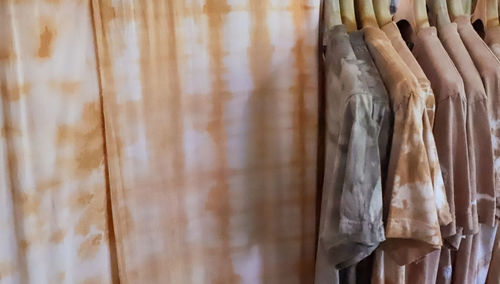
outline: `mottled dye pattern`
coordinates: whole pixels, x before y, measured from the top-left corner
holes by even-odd
[[[363,40],[363,35],[359,32],[348,35],[344,26],[339,24],[327,32],[325,64],[327,72],[327,116],[326,155],[325,174],[323,190],[316,275],[316,283],[335,283],[335,269],[345,268],[355,264],[373,252],[380,242],[385,239],[382,218],[382,172],[386,171],[386,157],[390,132],[390,113],[388,95]]]
[[[427,112],[428,95],[421,89],[417,79],[399,56],[384,32],[376,28],[368,27],[363,29],[365,33],[365,39],[376,64],[390,93],[392,108],[394,112],[394,125],[386,191],[384,195],[384,207],[387,211],[386,234],[387,240],[384,244],[383,248],[400,266],[418,259],[430,252],[439,248],[442,244],[439,226],[448,224],[451,219],[441,174],[433,175],[433,169],[439,172],[439,165],[436,148],[432,134],[432,130]],[[383,282],[385,279],[377,279]]]
[[[110,183],[120,279],[124,283],[312,283],[314,271],[317,128],[317,36],[320,0],[199,0],[92,0],[103,96]]]
[[[463,80],[437,36],[436,27],[421,28],[415,35],[413,54],[432,85],[435,96],[436,104],[435,122],[433,128],[434,137],[436,144],[448,202],[452,216],[452,222],[441,228],[441,234],[444,239],[457,234],[457,226],[462,227],[471,219],[472,204],[476,201],[472,200],[471,187],[469,173],[469,156],[462,153],[467,153],[466,110],[466,100]],[[447,243],[457,248],[458,244]]]
[[[491,203],[495,202],[497,207],[497,217],[499,217],[500,196],[500,96],[498,95],[500,92],[500,62],[491,50],[475,31],[470,23],[469,18],[465,16],[461,16],[455,20],[460,36],[470,55],[475,65],[479,72],[482,81],[486,91],[488,107],[491,136],[493,150],[495,174],[495,181],[496,199],[499,203],[495,201],[494,197],[488,195],[478,196],[478,199],[484,199]],[[487,224],[491,226],[494,224]]]
[[[467,99],[467,133],[469,160],[470,178],[472,206],[467,207],[473,210],[470,212],[464,208],[456,212],[457,216],[457,220],[463,220],[461,224],[457,224],[463,227],[465,235],[478,232],[478,222],[490,225],[494,225],[495,209],[495,188],[494,181],[495,177],[494,170],[493,150],[491,140],[491,134],[487,106],[487,95],[479,73],[473,61],[459,35],[456,23],[450,23],[442,28],[439,32],[440,39],[451,58],[455,64],[464,82],[465,91]],[[457,198],[462,198],[466,195],[462,195]]]
[[[433,128],[435,120],[436,102],[434,93],[431,87],[431,84],[426,75],[406,44],[395,22],[390,22],[382,27],[382,29],[389,39],[393,47],[397,52],[398,54],[408,67],[417,80],[422,91],[422,96],[425,101],[427,115],[430,127]],[[438,164],[434,159],[434,162],[430,163],[431,167],[431,174],[433,182],[433,186],[437,188],[441,187],[440,183],[443,179],[442,172]],[[449,211],[447,207],[438,206],[438,217],[442,223]],[[428,145],[434,144],[434,136],[430,133],[426,133],[425,139],[426,139]]]
[[[0,1],[0,92],[2,96],[0,112],[1,133],[0,154],[0,283],[111,283],[113,278],[106,188],[102,109],[99,93],[98,74],[95,53],[91,11],[88,1],[61,0],[57,1],[26,0],[22,1]]]
[[[395,22],[391,21],[382,27],[381,28],[385,33],[390,40],[395,50],[411,71],[418,81],[421,87],[425,94],[427,111],[429,119],[430,125],[433,126],[434,124],[435,106],[435,98],[429,80],[411,52],[406,43],[403,39],[398,27]]]
[[[340,212],[341,216],[340,225],[341,231],[354,237],[360,236],[360,243],[374,244],[384,240],[382,217],[382,186],[387,171],[389,143],[391,135],[392,114],[390,110],[389,97],[374,63],[364,41],[362,32],[358,31],[349,34],[351,45],[357,60],[360,71],[356,76],[358,80],[366,85],[366,91],[360,92],[361,96],[353,96],[351,108],[356,115],[350,135],[348,149],[346,157],[346,174],[343,184],[342,197],[340,201]],[[342,151],[346,147],[340,147]]]
[[[486,33],[485,42],[489,47],[495,56],[500,60],[500,26],[495,26],[497,27],[492,27],[487,29]],[[493,145],[495,145],[495,168],[498,173],[500,166],[500,160],[496,157],[500,155],[500,140],[499,135],[492,137]],[[496,186],[496,193],[497,215],[496,213],[497,218],[500,218],[500,191],[499,178],[497,173]],[[495,131],[495,133],[499,133],[500,131],[494,129],[500,128],[500,122],[495,120],[491,122],[497,122],[492,126],[492,131]],[[496,102],[499,99],[495,99]]]
[[[497,226],[496,225],[492,227],[484,224],[479,224],[479,233],[466,236],[462,242],[457,252],[451,251],[451,257],[454,263],[453,268],[453,277],[444,283],[456,283],[485,283],[490,269],[494,271],[499,268],[490,267],[490,263],[492,256],[494,242],[497,230]]]

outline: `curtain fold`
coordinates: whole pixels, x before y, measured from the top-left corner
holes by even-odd
[[[317,55],[319,0],[22,0],[0,0],[0,78],[2,134],[0,148],[0,283],[218,283],[311,283],[314,271],[318,105]]]
[[[111,283],[112,275],[108,223],[102,108],[100,99],[90,6],[86,1],[5,1],[0,1],[0,122],[1,126],[0,149],[0,283]]]

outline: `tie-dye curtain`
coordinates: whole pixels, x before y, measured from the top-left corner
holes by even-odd
[[[112,263],[109,242],[105,160],[105,151],[103,135],[103,122],[99,92],[98,64],[96,60],[91,10],[88,2],[71,0],[63,1],[23,1],[0,0],[0,119],[1,123],[0,164],[0,283],[110,283],[112,278]]]
[[[319,0],[0,0],[0,90],[1,94],[0,195],[0,283],[252,283],[311,283],[314,270],[318,107],[317,52]]]

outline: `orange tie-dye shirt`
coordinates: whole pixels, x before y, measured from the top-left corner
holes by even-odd
[[[416,78],[400,57],[383,31],[377,28],[367,27],[364,30],[366,42],[390,94],[392,108],[394,112],[394,129],[387,181],[384,197],[384,207],[386,211],[386,235],[387,241],[381,246],[398,264],[402,265],[410,263],[441,247],[442,243],[440,229],[440,225],[445,225],[451,222],[451,216],[437,157],[437,152],[427,111],[427,94],[420,86]]]

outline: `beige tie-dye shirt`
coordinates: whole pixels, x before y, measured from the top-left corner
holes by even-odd
[[[462,242],[459,249],[456,253],[452,251],[451,255],[453,266],[452,273],[452,277],[442,283],[485,283],[490,269],[494,270],[498,270],[500,267],[490,266],[490,264],[495,238],[497,230],[497,226],[492,226],[481,224],[479,224],[479,233],[466,236]]]
[[[383,244],[383,248],[398,264],[402,265],[410,263],[441,247],[442,243],[440,229],[440,225],[445,225],[451,222],[451,216],[442,178],[440,172],[436,148],[428,115],[426,111],[427,96],[420,86],[416,78],[400,57],[383,31],[373,27],[365,27],[364,31],[367,44],[386,86],[389,90],[394,117],[394,126],[388,174],[384,198],[384,210],[387,209],[386,234],[387,241]],[[440,174],[433,175],[433,171]]]
[[[493,252],[490,264],[490,268],[487,279],[487,284],[500,283],[500,234],[497,230],[497,233],[493,249]],[[500,26],[497,26],[486,29],[486,33],[485,42],[498,59],[500,59]],[[500,194],[497,190],[496,202],[498,208],[500,204]],[[500,217],[499,210],[497,210],[497,217]]]
[[[435,97],[430,82],[419,64],[411,52],[406,43],[403,39],[396,24],[392,21],[381,27],[391,42],[394,48],[416,78],[420,86],[425,101],[430,127],[432,128],[434,124],[435,114]],[[431,164],[431,173],[434,181],[440,181],[442,178],[440,167],[436,165]],[[434,140],[431,133],[428,133],[427,141]],[[437,214],[441,214],[439,210]]]
[[[390,131],[390,109],[388,95],[360,34],[355,32],[349,37],[343,25],[333,27],[327,34],[325,63],[327,70],[327,129],[325,174],[322,198],[322,203],[316,271],[316,283],[334,283],[337,277],[336,270],[355,264],[373,252],[385,238],[382,220],[382,172],[386,171],[386,160]]]
[[[465,92],[467,99],[467,128],[471,192],[474,208],[472,214],[463,210],[456,213],[463,215],[456,217],[467,222],[458,225],[463,226],[464,234],[478,233],[478,222],[491,225],[494,218],[495,210],[495,203],[493,199],[495,195],[494,174],[494,165],[492,144],[490,139],[491,135],[487,107],[487,96],[480,75],[459,34],[456,23],[450,23],[442,28],[439,33],[440,40],[456,66],[464,82]],[[477,196],[487,196],[490,198],[481,198],[477,201]]]
[[[500,75],[500,61],[476,32],[470,22],[469,17],[465,16],[455,18],[460,36],[470,55],[475,65],[478,70],[485,88],[487,97],[490,127],[493,150],[495,177],[495,196],[484,194],[478,196],[478,202],[491,203],[496,203],[497,208],[496,213],[497,217],[500,217],[500,166]],[[488,220],[487,225],[493,226],[495,220]]]
[[[416,283],[434,283],[436,277],[440,251],[437,250],[425,256],[422,260],[404,266],[400,266],[389,257],[386,256],[382,251],[378,251],[375,259],[374,270],[378,276],[375,281],[379,283],[385,282],[404,283],[411,279]],[[392,21],[381,27],[390,40],[394,48],[419,82],[420,86],[426,95],[426,105],[431,127],[434,125],[435,109],[435,97],[430,82],[409,48],[402,36],[396,23]]]
[[[456,24],[452,23],[440,29],[441,43],[434,27],[423,28],[418,31],[415,38],[413,53],[431,82],[436,96],[437,105],[436,120],[434,130],[440,161],[445,178],[449,202],[456,206],[452,209],[456,219],[456,227],[447,226],[442,228],[442,236],[447,238],[448,246],[442,248],[441,260],[439,254],[432,254],[425,258],[421,263],[408,265],[405,272],[407,279],[412,274],[417,275],[418,267],[427,266],[433,263],[437,263],[425,278],[430,283],[435,283],[438,273],[440,282],[450,280],[456,269],[450,265],[452,262],[449,256],[454,253],[447,248],[462,249],[461,238],[462,233],[469,235],[479,232],[476,202],[476,189],[481,193],[493,195],[493,163],[484,89],[478,74],[457,32]],[[479,208],[481,220],[491,219],[495,210],[494,204],[488,204],[480,201]],[[480,181],[476,181],[476,168],[483,168],[478,172]],[[475,122],[480,125],[470,125]]]
[[[453,219],[450,224],[441,228],[442,237],[447,238],[458,234],[457,226],[462,227],[472,222],[472,213],[473,203],[471,189],[469,173],[469,159],[467,153],[466,110],[466,100],[463,80],[437,36],[436,27],[427,27],[419,30],[415,36],[413,54],[432,84],[437,106],[435,122],[433,129],[448,200]],[[451,246],[457,248],[460,239],[447,242]]]
[[[484,40],[491,50],[496,56],[498,58],[500,58],[500,26],[496,26],[492,27],[487,27],[486,32]]]

